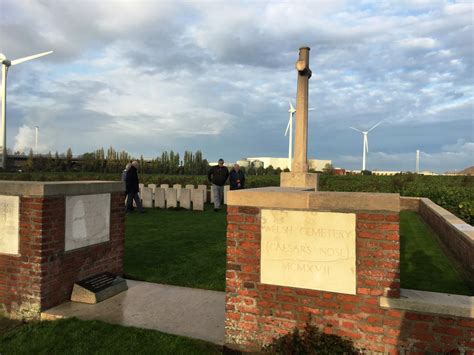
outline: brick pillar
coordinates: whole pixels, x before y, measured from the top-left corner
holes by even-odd
[[[119,275],[123,274],[124,234],[124,216],[122,184],[118,183],[96,182],[92,183],[88,182],[71,183],[66,188],[65,183],[47,183],[1,182],[0,187],[0,195],[5,195],[14,190],[20,197],[19,216],[19,253],[14,255],[0,254],[0,312],[5,313],[13,318],[38,318],[41,311],[69,300],[73,285],[77,281],[106,271]],[[67,192],[75,196],[86,194],[93,194],[95,189],[99,193],[110,193],[110,228],[108,241],[68,251],[65,251],[65,201]]]

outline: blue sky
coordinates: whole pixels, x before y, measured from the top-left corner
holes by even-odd
[[[310,106],[315,108],[309,116],[309,158],[332,159],[335,166],[359,170],[362,163],[362,136],[348,127],[366,129],[383,119],[382,124],[369,134],[368,169],[414,171],[416,149],[421,150],[420,169],[440,172],[474,166],[473,2],[404,0],[396,1],[120,1],[19,1],[3,0],[0,4],[0,51],[13,59],[53,49],[52,55],[10,68],[8,82],[8,147],[17,150],[27,150],[34,145],[34,126],[40,126],[40,151],[64,151],[69,147],[77,154],[109,146],[147,157],[159,156],[163,150],[201,150],[210,161],[223,156],[228,162],[249,156],[287,157],[288,141],[283,135],[288,121],[288,100],[294,101],[296,92],[296,73],[294,66],[300,45],[311,46],[310,64],[313,74],[310,83]]]

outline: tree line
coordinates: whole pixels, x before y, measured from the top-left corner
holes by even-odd
[[[35,155],[31,149],[27,159],[23,167],[23,171],[34,172],[61,172],[76,171],[102,173],[119,173],[123,171],[127,163],[136,160],[140,163],[139,172],[147,174],[184,175],[206,175],[210,167],[209,162],[204,158],[200,149],[195,152],[185,151],[182,160],[179,153],[172,151],[163,151],[159,157],[145,160],[142,155],[138,158],[132,156],[125,151],[118,151],[111,147],[106,150],[101,148],[94,151],[85,153],[74,158],[71,148],[67,149],[66,153],[59,154],[57,151],[54,155],[50,152],[45,155]],[[283,171],[290,171],[286,169],[275,168],[271,165],[265,168],[251,164],[247,167],[240,167],[247,175],[278,175]],[[331,174],[332,166],[328,164],[323,172]]]

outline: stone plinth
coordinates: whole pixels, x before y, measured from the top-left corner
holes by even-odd
[[[332,333],[352,337],[356,345],[373,351],[388,352],[381,337],[379,343],[370,337],[369,322],[364,317],[372,317],[382,324],[390,319],[389,313],[378,306],[380,297],[397,298],[400,293],[400,265],[399,222],[400,199],[398,194],[351,193],[310,191],[306,188],[282,187],[263,188],[229,191],[227,198],[228,206],[226,296],[226,345],[248,351],[257,350],[282,334],[291,332],[294,327],[303,328],[311,315],[311,322],[324,328],[330,323]],[[381,333],[385,332],[384,328],[379,327]]]
[[[314,173],[309,173],[287,172],[282,172],[280,176],[280,187],[291,187],[311,189],[318,192],[318,174]]]
[[[186,188],[185,189],[181,189],[181,192],[179,200],[180,202],[180,207],[187,209],[191,209],[191,190],[190,190]]]
[[[18,253],[14,254],[0,253],[0,313],[4,313],[13,318],[38,318],[41,311],[67,301],[70,297],[75,282],[102,272],[108,272],[122,276],[122,265],[124,246],[124,183],[120,182],[89,181],[79,182],[46,182],[0,181],[0,197],[9,196],[19,200],[18,229],[9,227],[9,233],[18,233],[19,237]]]
[[[166,201],[165,196],[166,198],[165,192],[166,194],[166,189],[157,187],[155,191],[155,207],[158,208],[166,208]]]

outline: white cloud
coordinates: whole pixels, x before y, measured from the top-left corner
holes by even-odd
[[[2,50],[12,58],[54,48],[55,54],[12,70],[9,91],[9,132],[18,132],[20,147],[29,133],[22,127],[39,125],[44,135],[50,135],[51,149],[63,151],[71,144],[74,152],[90,151],[104,145],[112,145],[150,156],[163,149],[187,149],[187,143],[209,151],[211,160],[227,152],[229,160],[264,151],[274,155],[284,155],[287,148],[286,140],[280,137],[287,121],[287,100],[294,99],[296,88],[295,62],[299,45],[311,45],[310,105],[317,109],[309,119],[316,132],[325,131],[325,136],[310,144],[322,145],[323,155],[336,161],[340,157],[345,164],[355,164],[347,153],[360,146],[360,136],[350,135],[336,143],[331,139],[348,126],[365,127],[384,119],[388,128],[410,130],[414,126],[441,126],[451,134],[445,137],[438,132],[423,139],[433,154],[442,154],[442,146],[461,137],[466,142],[472,141],[473,132],[465,129],[467,122],[472,122],[474,93],[472,78],[474,50],[472,44],[472,4],[408,0],[397,3],[381,1],[346,2],[278,1],[267,2],[139,1],[53,1],[29,2],[4,0],[2,7],[7,25],[2,25]],[[420,137],[401,135],[386,136],[385,143],[400,147],[384,154],[406,155]],[[380,155],[380,162],[403,166],[403,160]],[[449,171],[449,165],[459,161],[453,157],[440,163]]]

